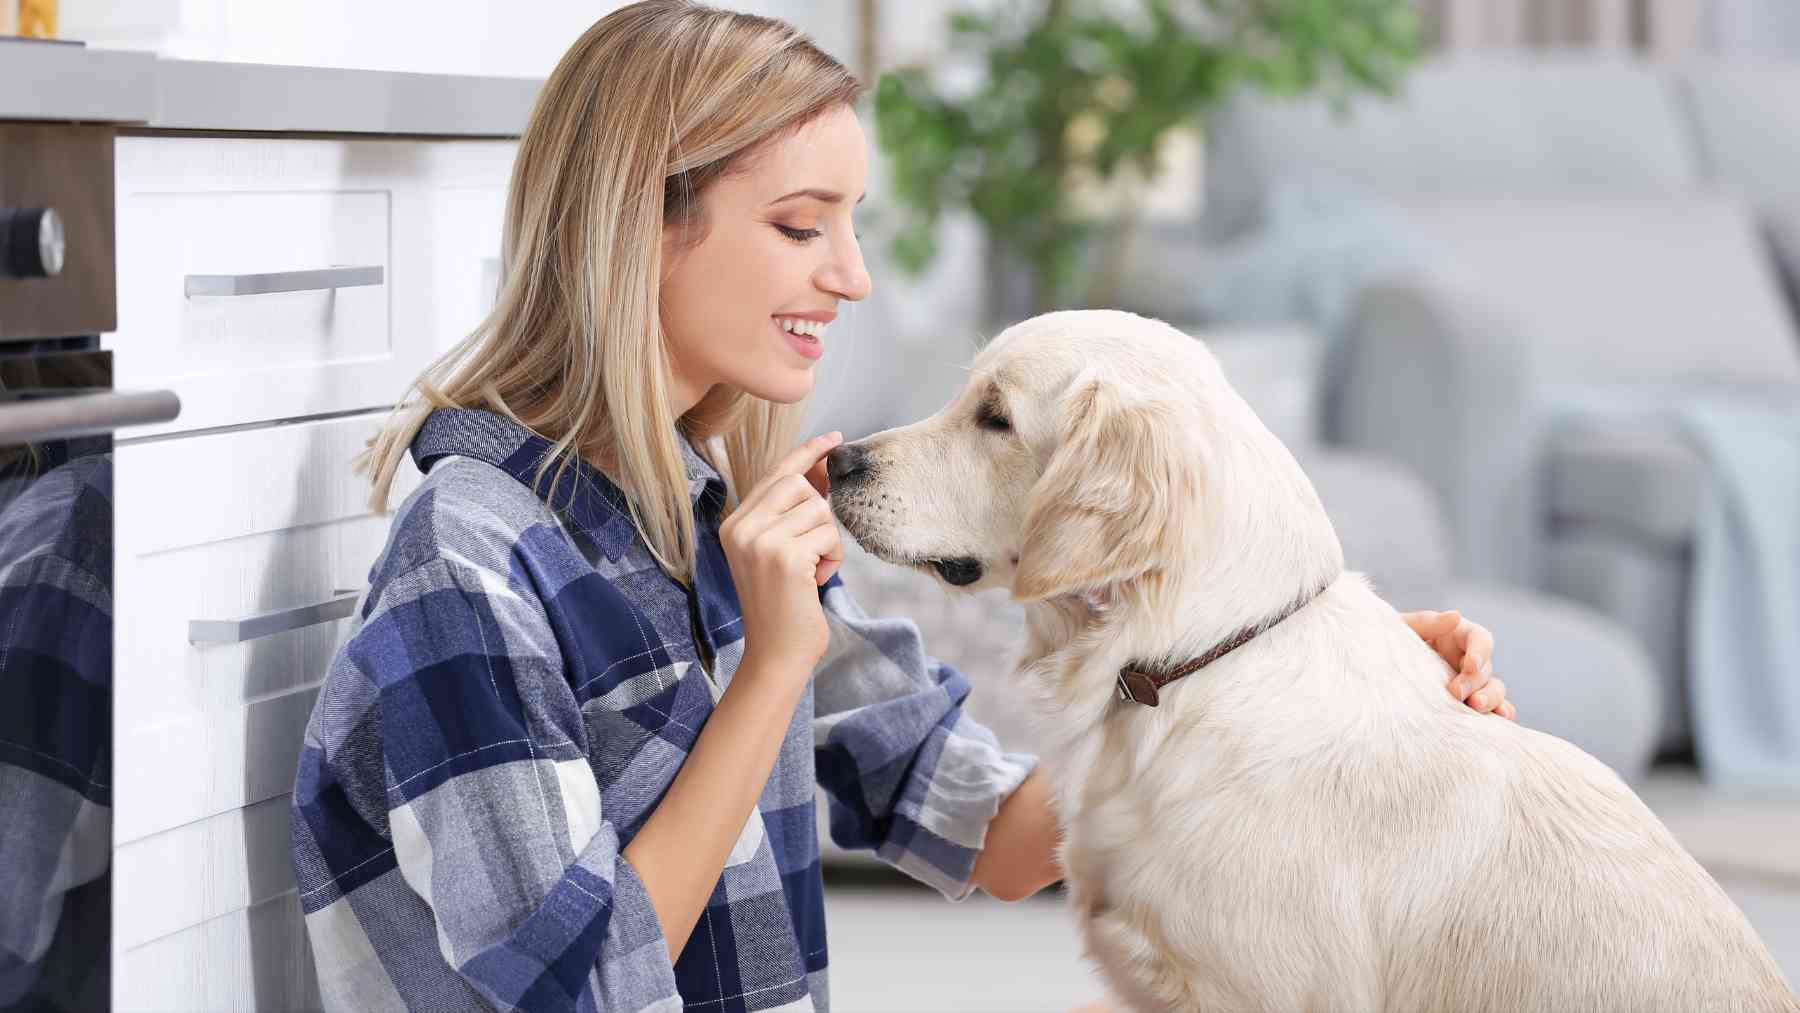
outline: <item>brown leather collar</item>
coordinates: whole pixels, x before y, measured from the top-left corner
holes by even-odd
[[[1136,668],[1129,664],[1121,669],[1117,681],[1119,699],[1154,707],[1160,704],[1159,690],[1178,680],[1207,666],[1247,643],[1262,632],[1274,627],[1301,609],[1335,582],[1335,577],[1310,594],[1295,601],[1270,621],[1245,627],[1201,655],[1169,671],[1158,673]]]

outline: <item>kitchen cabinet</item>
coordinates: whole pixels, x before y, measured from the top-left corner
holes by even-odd
[[[501,221],[514,144],[510,139],[201,135],[138,130],[117,140],[119,327],[107,338],[121,387],[175,390],[184,406],[176,420],[135,430],[115,448],[115,750],[113,991],[116,1010],[305,1010],[319,1008],[317,983],[289,858],[290,795],[301,738],[331,659],[348,636],[392,517],[368,510],[369,483],[351,465],[418,373],[482,322],[497,284]],[[390,505],[396,507],[421,479],[408,461],[397,476]]]

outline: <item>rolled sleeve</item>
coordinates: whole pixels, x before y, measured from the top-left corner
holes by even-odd
[[[885,861],[957,901],[972,893],[974,864],[1001,804],[1036,766],[1035,757],[1003,751],[993,733],[963,712],[970,685],[962,674],[925,654],[917,626],[906,619],[877,619],[866,616],[836,576],[821,594],[831,633],[829,647],[816,672],[814,733],[818,779],[831,799],[831,836],[842,848],[871,849]]]
[[[430,958],[429,941],[459,978],[492,1007],[522,1010],[660,1010],[681,1008],[672,962],[646,888],[622,854],[618,831],[602,810],[600,790],[586,756],[585,729],[542,609],[484,572],[438,560],[394,582],[338,663],[354,670],[332,673],[335,686],[366,686],[365,707],[334,700],[314,716],[345,732],[336,744],[320,727],[309,731],[308,753],[326,774],[297,784],[296,860],[315,950],[319,954],[374,953],[394,990],[408,1007],[437,1000],[408,992],[408,966]],[[382,860],[367,828],[385,823],[391,848],[387,865],[404,883],[381,882]],[[344,1008],[380,1008],[395,996],[338,995]],[[381,812],[355,827],[347,816],[358,801]],[[321,961],[323,979],[350,980],[340,972]],[[328,720],[350,711],[370,716]],[[341,903],[352,913],[325,910]]]

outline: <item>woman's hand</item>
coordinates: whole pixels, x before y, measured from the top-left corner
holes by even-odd
[[[823,476],[824,455],[843,441],[841,434],[835,432],[806,441],[783,458],[769,475],[748,492],[721,526],[720,537],[742,605],[746,655],[753,653],[776,668],[808,675],[827,647],[829,633],[816,590],[834,573],[843,556],[836,521],[812,474]]]
[[[1505,683],[1492,675],[1493,637],[1487,629],[1462,617],[1458,611],[1443,612],[1421,611],[1401,614],[1402,619],[1456,671],[1448,685],[1451,694],[1481,713],[1496,713],[1508,719],[1516,719],[1516,710],[1513,704],[1505,699]]]

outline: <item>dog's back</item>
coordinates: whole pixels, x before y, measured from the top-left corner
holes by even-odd
[[[1485,749],[1500,760],[1490,788],[1502,815],[1491,837],[1467,854],[1468,865],[1432,903],[1394,912],[1384,984],[1390,1009],[1518,1010],[1523,1009],[1800,1011],[1770,954],[1730,899],[1611,770],[1567,742],[1527,729],[1491,722],[1471,736],[1458,714],[1451,751]],[[1445,756],[1452,769],[1472,769],[1462,757]]]
[[[1730,900],[1612,771],[1564,741],[1467,709],[1444,693],[1445,667],[1359,576],[1349,576],[1319,600],[1316,614],[1265,634],[1262,646],[1165,699],[1164,712],[1134,715],[1142,727],[1123,729],[1083,776],[1095,801],[1071,839],[1071,860],[1103,868],[1107,913],[1088,926],[1089,945],[1117,979],[1164,984],[1135,996],[1146,1008],[1669,1011],[1800,1011],[1771,956]],[[1146,779],[1142,747],[1181,759],[1156,762],[1168,774]]]

